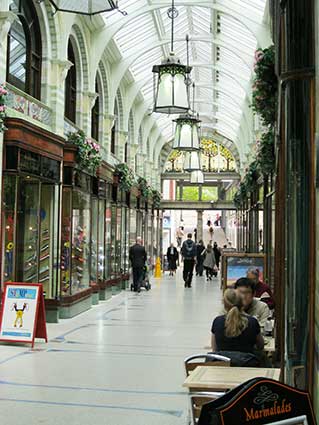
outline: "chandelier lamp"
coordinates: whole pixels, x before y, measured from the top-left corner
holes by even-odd
[[[201,184],[205,183],[204,182],[204,173],[202,171],[198,170],[196,171],[192,171],[190,174],[190,183]]]
[[[59,11],[73,13],[78,14],[89,15],[89,16],[118,9],[118,0],[88,0],[84,1],[74,0],[49,0],[56,12]]]
[[[174,53],[174,21],[178,15],[178,11],[175,6],[174,0],[172,0],[172,5],[167,13],[170,20],[171,18],[171,50],[169,56],[163,60],[161,64],[153,66],[153,85],[154,103],[153,112],[168,114],[179,114],[186,113],[190,108],[188,90],[189,75],[192,68],[189,66],[183,65],[180,60]]]
[[[201,162],[200,153],[197,151],[190,151],[185,153],[184,165],[183,166],[184,171],[189,172],[197,171],[201,171],[202,167],[201,166]]]

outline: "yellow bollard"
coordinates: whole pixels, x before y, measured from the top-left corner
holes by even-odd
[[[154,277],[156,278],[160,278],[162,277],[161,262],[160,257],[157,257],[155,266],[155,270]]]

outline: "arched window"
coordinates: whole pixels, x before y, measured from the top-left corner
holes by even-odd
[[[101,91],[99,85],[98,80],[96,77],[95,91],[98,95],[96,99],[93,107],[91,111],[91,137],[97,141],[99,141],[99,129],[100,109],[100,103]]]
[[[115,117],[113,126],[111,130],[111,144],[110,149],[112,154],[115,154],[116,144],[116,138],[118,122],[118,104],[117,100],[115,100],[114,113],[114,115]]]
[[[13,22],[8,35],[7,64],[7,81],[16,87],[36,98],[40,100],[41,92],[41,66],[42,48],[40,28],[36,11],[32,0],[14,0],[10,5],[10,10],[18,15],[18,19]]]
[[[68,47],[68,59],[73,65],[69,70],[65,82],[65,117],[74,123],[76,123],[76,114],[77,80],[77,76],[75,56],[73,46],[71,40],[69,40]]]
[[[127,163],[128,161],[128,144],[126,141],[124,149],[124,162]]]

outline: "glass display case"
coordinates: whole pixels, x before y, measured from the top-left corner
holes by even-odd
[[[127,207],[123,207],[122,210],[122,215],[121,236],[121,253],[122,251],[121,266],[123,272],[127,272],[129,269],[129,210]]]
[[[91,262],[90,267],[90,282],[96,283],[98,279],[98,265],[99,257],[98,259],[99,248],[98,244],[99,238],[99,201],[97,197],[92,197],[91,203],[92,209],[92,218],[91,239],[90,246],[91,250],[90,261]],[[102,222],[103,224],[103,219]]]
[[[111,278],[112,268],[112,212],[111,203],[108,201],[106,201],[105,208],[105,262],[104,279],[107,280]]]
[[[10,155],[10,159],[6,161],[5,167],[11,169],[9,173],[5,172],[3,179],[3,234],[2,282],[11,282],[42,283],[45,296],[49,298],[56,298],[58,294],[58,242],[59,208],[60,201],[59,194],[60,162],[17,148],[7,147],[6,155]]]

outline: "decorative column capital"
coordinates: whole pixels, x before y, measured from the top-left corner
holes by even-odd
[[[68,72],[71,67],[75,65],[71,62],[72,61],[66,60],[53,59],[51,63],[57,67],[58,77],[58,84],[63,84],[66,78]]]

